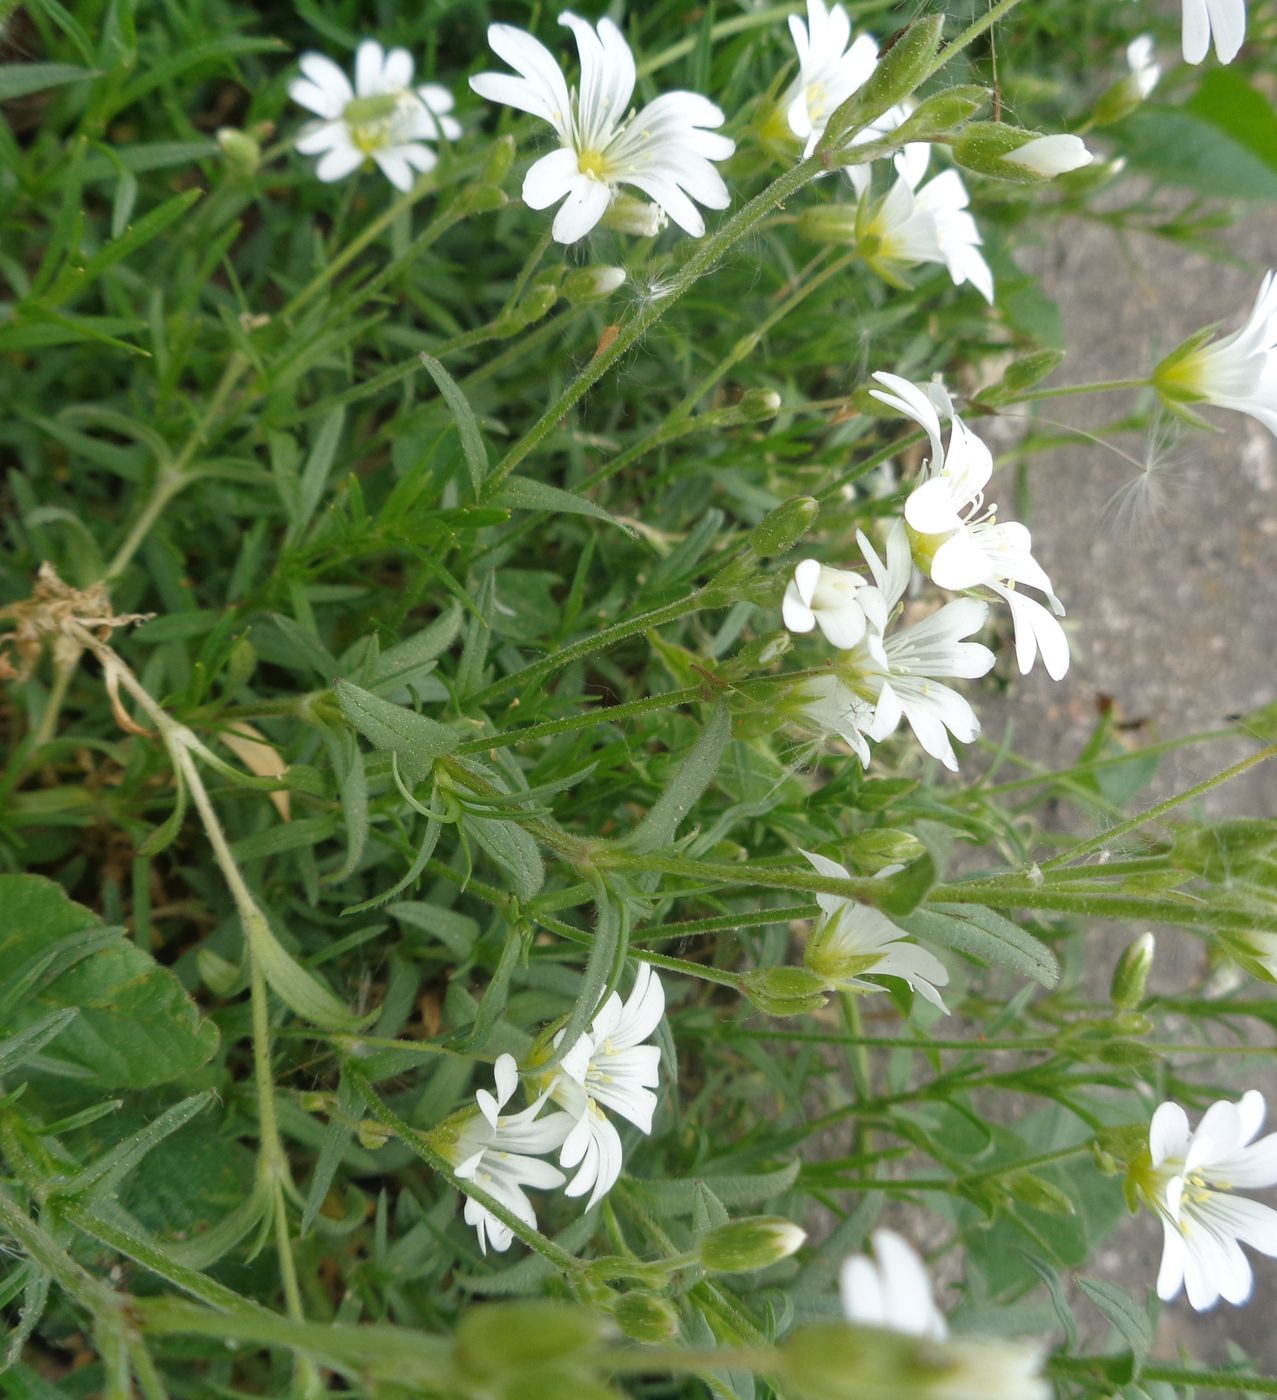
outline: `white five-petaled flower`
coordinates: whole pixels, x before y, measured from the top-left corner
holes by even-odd
[[[605,17],[596,27],[566,10],[559,21],[574,32],[581,64],[580,89],[570,93],[563,72],[547,48],[527,32],[508,25],[492,25],[487,33],[492,50],[519,74],[483,73],[471,79],[471,88],[481,96],[542,118],[556,129],[561,148],[537,160],[527,172],[522,190],[524,202],[537,211],[561,203],[551,230],[556,241],[571,245],[586,235],[603,216],[619,184],[639,189],[692,237],[704,234],[704,221],[696,205],[725,209],[731,200],[725,184],[711,162],[728,159],[735,142],[711,129],[723,124],[724,113],[705,97],[684,90],[661,95],[635,114],[627,115],[636,80],[634,56],[619,29]]]
[[[860,642],[871,622],[880,632],[886,626],[887,616],[881,594],[856,573],[822,565],[814,559],[805,559],[797,565],[793,578],[787,587],[782,602],[782,621],[791,632],[808,633],[818,626],[829,644],[841,649],[852,649]]]
[[[315,171],[320,181],[333,182],[351,174],[371,158],[396,188],[406,192],[412,187],[415,172],[424,173],[435,167],[437,156],[425,142],[459,138],[462,127],[448,114],[454,106],[452,95],[436,83],[413,87],[413,59],[404,48],[385,51],[376,40],[364,40],[356,51],[354,87],[337,64],[317,53],[303,54],[299,64],[303,76],[289,83],[290,98],[320,118],[304,127],[294,145],[303,154],[321,156]]]
[[[948,984],[949,972],[935,956],[909,939],[909,935],[873,906],[842,896],[822,893],[815,895],[822,914],[803,954],[807,967],[834,985],[867,993],[881,989],[863,979],[864,974],[899,978],[944,1012],[948,1012],[936,987]],[[850,874],[843,866],[819,854],[801,851],[820,875],[849,880]],[[885,878],[904,867],[887,865],[878,875]]]
[[[1216,55],[1220,62],[1227,64],[1238,54],[1245,37],[1247,18],[1245,0],[1183,0],[1182,19],[1182,48],[1185,62],[1198,65],[1205,57],[1213,37]]]
[[[1277,437],[1277,272],[1266,273],[1247,323],[1241,329],[1220,340],[1212,342],[1199,334],[1168,356],[1154,371],[1153,383],[1170,405],[1205,403],[1249,414]]]
[[[963,640],[978,631],[987,620],[988,606],[978,599],[966,598],[952,601],[909,627],[868,636],[842,668],[853,685],[876,704],[868,736],[878,742],[894,732],[903,716],[923,749],[956,773],[958,765],[949,736],[971,743],[980,733],[980,724],[969,702],[951,687],[938,683],[941,677],[972,679],[985,675],[995,664],[994,654],[984,645]],[[890,616],[902,598],[912,575],[912,560],[907,531],[897,519],[888,529],[885,565],[862,532],[857,539]]]
[[[807,21],[796,15],[790,15],[789,26],[799,61],[799,73],[783,100],[790,130],[805,143],[805,154],[810,154],[824,132],[829,117],[860,88],[876,67],[878,55],[877,41],[865,33],[851,39],[851,20],[842,5],[825,6],[824,0],[807,0]]]
[[[495,1063],[495,1096],[483,1088],[476,1092],[478,1111],[462,1125],[451,1151],[457,1177],[475,1183],[531,1228],[536,1226],[535,1211],[523,1188],[551,1189],[564,1184],[564,1173],[538,1155],[561,1147],[573,1123],[568,1113],[555,1112],[539,1117],[546,1098],[544,1094],[518,1114],[501,1114],[517,1087],[518,1073],[514,1057],[503,1053]],[[476,1229],[481,1249],[485,1254],[489,1243],[498,1253],[507,1249],[513,1237],[511,1229],[475,1199],[467,1196],[463,1219]]]
[[[930,386],[951,426],[947,452],[942,442],[938,406],[925,390],[898,376],[880,372],[873,376],[890,392],[871,390],[873,396],[910,417],[926,430],[932,448],[925,479],[906,500],[905,517],[918,563],[940,587],[959,592],[984,586],[1003,598],[1011,609],[1019,670],[1027,674],[1039,652],[1049,676],[1058,680],[1067,672],[1070,657],[1067,639],[1055,615],[1064,613],[1046,573],[1032,556],[1030,532],[1021,523],[997,521],[995,506],[984,506],[984,491],[992,474],[992,456],[986,444],[965,426],[940,386]],[[1015,589],[1017,584],[1040,590],[1047,598],[1051,610]]]
[[[564,1055],[557,1070],[551,1071],[546,1087],[549,1097],[566,1109],[571,1128],[562,1142],[560,1165],[578,1170],[565,1189],[567,1196],[590,1194],[587,1210],[593,1207],[617,1181],[623,1160],[619,1132],[602,1109],[609,1108],[649,1135],[657,1102],[660,1050],[655,1044],[644,1044],[664,1015],[665,999],[662,983],[649,964],[640,965],[630,995],[624,1003],[614,991],[596,1015],[591,1026]]]
[[[898,176],[891,190],[877,205],[864,228],[861,243],[873,249],[866,258],[872,267],[887,276],[920,263],[936,263],[946,267],[955,286],[970,282],[990,304],[993,299],[993,274],[979,249],[982,239],[973,218],[967,211],[970,197],[958,172],[949,169],[922,185],[928,162],[929,146],[908,146],[896,162]]]
[[[1262,1094],[1251,1089],[1236,1104],[1221,1100],[1210,1106],[1193,1132],[1183,1109],[1173,1102],[1163,1103],[1153,1115],[1150,1130],[1150,1169],[1139,1183],[1145,1197],[1164,1223],[1164,1250],[1157,1281],[1158,1296],[1171,1300],[1184,1288],[1192,1308],[1203,1310],[1214,1306],[1221,1297],[1234,1305],[1248,1301],[1253,1285],[1252,1269],[1240,1246],[1242,1242],[1269,1256],[1277,1256],[1277,1210],[1233,1193],[1233,1188],[1259,1188],[1277,1185],[1277,1132],[1255,1141],[1267,1111]]]
[[[1137,90],[1142,99],[1147,99],[1156,87],[1161,75],[1160,65],[1155,61],[1153,36],[1149,34],[1142,34],[1128,45],[1126,52],[1129,69]]]
[[[1037,1349],[1008,1343],[950,1338],[946,1321],[937,1307],[923,1261],[901,1236],[882,1228],[872,1235],[873,1258],[860,1254],[846,1259],[840,1272],[840,1293],[845,1318],[858,1326],[896,1333],[929,1343],[924,1373],[917,1383],[917,1396],[941,1400],[1049,1400],[1052,1388],[1041,1378],[1042,1354]]]

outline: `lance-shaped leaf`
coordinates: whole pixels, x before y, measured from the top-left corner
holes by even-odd
[[[410,783],[419,783],[434,766],[435,760],[451,753],[461,741],[460,736],[436,721],[400,705],[395,705],[347,681],[338,681],[333,688],[345,716],[374,748],[393,754],[405,779]]]

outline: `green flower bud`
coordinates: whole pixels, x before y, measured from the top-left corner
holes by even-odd
[[[737,411],[744,420],[750,422],[766,421],[776,416],[782,405],[781,395],[775,390],[759,388],[751,388],[744,393],[736,407]]]
[[[974,172],[1024,184],[1036,184],[1088,163],[1093,158],[1077,137],[1059,134],[1048,136],[999,122],[969,123],[953,142],[952,152],[959,165]]]
[[[516,152],[516,143],[512,135],[506,134],[496,138],[491,148],[481,176],[481,183],[491,185],[500,185],[511,168]]]
[[[806,1232],[788,1220],[778,1217],[757,1216],[734,1221],[713,1230],[701,1239],[698,1249],[702,1266],[710,1272],[752,1272],[766,1268],[796,1252],[806,1239]]]
[[[787,553],[811,529],[819,513],[820,505],[813,497],[798,496],[791,498],[774,509],[752,530],[749,539],[750,548],[757,557],[765,558]]]
[[[304,1112],[313,1114],[329,1112],[335,1102],[335,1096],[321,1091],[308,1091],[301,1093],[298,1097],[298,1103]]]
[[[858,241],[858,207],[846,204],[825,204],[805,207],[798,215],[795,226],[800,237],[815,243],[853,247]]]
[[[890,865],[908,866],[927,852],[924,844],[912,833],[894,828],[881,828],[860,833],[852,839],[848,847],[852,864],[871,875]]]
[[[1155,946],[1154,935],[1150,932],[1145,932],[1124,950],[1117,962],[1111,984],[1111,1001],[1118,1010],[1135,1010],[1144,1000],[1149,972],[1152,965]]]
[[[601,1334],[602,1320],[585,1309],[547,1300],[490,1304],[471,1309],[462,1316],[455,1333],[454,1354],[459,1370],[476,1378],[543,1368],[549,1364],[571,1359],[593,1345]]]
[[[656,237],[667,225],[668,219],[663,210],[656,205],[626,194],[619,194],[612,199],[600,222],[601,226],[636,237]]]
[[[745,645],[718,670],[723,679],[735,679],[752,674],[773,664],[787,653],[792,647],[792,636],[786,631],[779,631],[753,640]]]
[[[216,140],[230,172],[241,179],[250,179],[260,167],[262,153],[258,141],[248,133],[235,128],[223,127],[216,132]]]
[[[478,214],[497,211],[508,203],[508,195],[496,185],[477,183],[467,187],[460,192],[458,203],[460,211],[466,214]]]
[[[1076,1208],[1065,1192],[1047,1180],[1032,1173],[1024,1172],[1013,1175],[1006,1180],[1011,1196],[1020,1203],[1047,1214],[1067,1216],[1076,1214]]]
[[[1065,355],[1063,351],[1048,349],[1029,354],[1014,361],[1003,373],[999,388],[1000,393],[1015,396],[1032,388],[1049,375],[1063,362]]]
[[[787,966],[758,969],[745,973],[742,978],[742,991],[754,1006],[768,1015],[783,1017],[809,1013],[821,1009],[826,1003],[825,980],[808,969]]]
[[[600,300],[607,297],[626,282],[626,273],[621,267],[598,266],[576,270],[563,279],[562,296],[570,303],[574,305]]]
[[[1144,95],[1140,83],[1135,74],[1128,74],[1119,81],[1111,86],[1098,98],[1093,112],[1092,123],[1097,126],[1109,125],[1120,120],[1139,108],[1144,103]]]
[[[680,1327],[678,1313],[669,1300],[657,1294],[636,1290],[622,1294],[613,1307],[613,1315],[621,1331],[632,1340],[654,1344],[661,1344],[672,1340],[678,1336]]]
[[[991,97],[990,89],[977,85],[959,85],[936,94],[922,102],[891,135],[901,145],[911,142],[933,140],[937,137],[949,134],[967,122]]]
[[[390,1130],[380,1123],[373,1120],[361,1120],[357,1128],[356,1135],[359,1145],[367,1151],[376,1151],[385,1146],[392,1136]]]
[[[859,130],[873,120],[909,97],[925,76],[938,49],[944,25],[944,14],[936,14],[919,19],[913,23],[880,58],[873,72],[861,88],[843,103],[830,117],[820,148],[836,150],[842,138]]]

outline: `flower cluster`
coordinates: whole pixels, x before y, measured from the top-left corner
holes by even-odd
[[[883,741],[905,719],[923,749],[954,772],[958,767],[950,736],[969,743],[979,734],[979,723],[969,703],[940,678],[979,678],[992,668],[995,658],[989,648],[964,640],[982,628],[989,612],[984,593],[1004,600],[1011,611],[1019,669],[1027,675],[1039,654],[1050,677],[1060,680],[1069,666],[1068,642],[1056,615],[1064,612],[1048,577],[1032,555],[1030,531],[1017,522],[997,520],[996,506],[984,504],[984,492],[993,470],[990,449],[960,419],[940,385],[920,386],[883,372],[873,376],[886,388],[873,395],[917,421],[927,431],[931,452],[922,480],[906,499],[903,521],[893,520],[887,528],[885,563],[862,533],[856,535],[872,580],[807,559],[799,563],[782,602],[782,619],[791,632],[806,633],[817,627],[838,653],[829,672],[804,684],[804,719],[819,732],[840,735],[867,765],[871,742]],[[908,627],[895,624],[917,567],[942,589],[967,594]],[[948,450],[942,441],[941,416],[950,423]],[[1025,594],[1026,587],[1041,591],[1050,607]]]
[[[626,1002],[612,992],[586,1032],[564,1052],[555,1068],[530,1071],[540,1093],[526,1108],[515,1114],[502,1114],[518,1085],[519,1067],[511,1054],[500,1055],[495,1066],[495,1096],[484,1088],[476,1091],[476,1109],[466,1113],[447,1148],[457,1177],[479,1187],[532,1229],[537,1217],[524,1188],[551,1189],[562,1187],[569,1198],[589,1194],[589,1210],[616,1184],[622,1165],[623,1150],[619,1132],[604,1111],[606,1107],[649,1135],[658,1098],[660,1048],[644,1042],[654,1033],[665,1011],[664,987],[649,965],[641,964]],[[466,1202],[463,1218],[477,1230],[481,1249],[507,1250],[512,1238],[512,1229],[472,1196]],[[558,1166],[544,1159],[544,1153],[559,1151]],[[550,1101],[559,1106],[553,1112],[541,1112]],[[561,1168],[577,1169],[570,1182]],[[562,1032],[552,1042],[560,1049]]]

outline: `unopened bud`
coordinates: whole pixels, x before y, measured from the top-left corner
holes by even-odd
[[[1047,349],[1021,357],[1008,366],[1001,377],[1000,391],[1010,395],[1016,395],[1031,389],[1055,370],[1063,361],[1065,356],[1063,351]]]
[[[626,272],[621,267],[597,266],[578,270],[569,274],[564,280],[562,286],[562,296],[570,303],[575,305],[604,299],[626,282]]]
[[[756,969],[744,974],[741,981],[743,992],[755,1007],[769,1015],[784,1017],[814,1012],[822,1008],[826,1003],[825,980],[809,969],[787,966]]]
[[[657,1344],[673,1340],[679,1333],[679,1319],[677,1311],[667,1299],[656,1294],[635,1290],[622,1294],[612,1309],[617,1324],[624,1335],[636,1341]]]
[[[756,557],[767,558],[786,553],[808,533],[817,518],[820,508],[818,501],[808,496],[798,496],[789,499],[771,511],[751,532],[749,539],[750,548]]]
[[[462,1316],[455,1333],[455,1358],[460,1370],[472,1377],[500,1376],[571,1359],[597,1341],[602,1327],[601,1319],[584,1308],[546,1300],[490,1304],[471,1309]]]
[[[376,1151],[385,1146],[392,1136],[390,1130],[380,1123],[373,1120],[360,1120],[356,1134],[359,1145],[367,1151]]]
[[[954,158],[964,168],[1003,179],[1027,184],[1038,183],[1087,164],[1094,158],[1078,137],[1065,134],[1043,135],[999,122],[981,122],[968,124],[954,141],[952,147]]]
[[[989,89],[975,85],[959,85],[938,93],[922,102],[891,135],[901,144],[931,140],[951,133],[971,119],[977,111],[989,101],[991,94]]]
[[[776,416],[782,405],[781,395],[776,390],[757,388],[746,390],[737,406],[738,413],[747,421],[753,422],[766,421]]]
[[[1120,120],[1140,107],[1145,100],[1141,85],[1134,73],[1127,75],[1102,93],[1096,102],[1092,119],[1094,125],[1099,126],[1109,125]]]
[[[320,1091],[305,1091],[298,1096],[298,1104],[304,1112],[312,1114],[329,1111],[335,1101],[334,1096]]]
[[[1154,955],[1155,941],[1152,932],[1145,932],[1124,950],[1117,962],[1111,984],[1111,1000],[1117,1010],[1128,1011],[1136,1009],[1144,1000],[1147,982]]]
[[[945,19],[944,14],[936,14],[916,20],[880,58],[873,72],[857,92],[831,115],[821,146],[836,150],[842,137],[867,126],[869,122],[905,100],[924,78],[939,47]]]
[[[500,185],[511,168],[516,152],[516,143],[512,135],[506,134],[497,138],[490,149],[481,177],[481,183],[492,185]]]
[[[754,639],[746,644],[720,668],[720,674],[725,678],[734,679],[749,675],[773,664],[787,653],[792,646],[792,636],[785,630]]]
[[[603,216],[601,222],[604,227],[636,237],[656,237],[667,225],[669,219],[659,206],[626,194],[619,194],[613,198]]]
[[[757,1216],[734,1221],[713,1230],[701,1239],[698,1248],[702,1267],[713,1272],[750,1272],[764,1269],[796,1252],[806,1239],[806,1231],[782,1217]]]
[[[811,242],[841,246],[855,246],[858,241],[858,207],[847,204],[810,205],[801,210],[795,222],[796,230],[799,236]]]
[[[508,195],[498,186],[485,183],[477,183],[467,187],[461,191],[458,200],[459,210],[466,214],[477,214],[493,212],[502,208],[508,203]]]
[[[252,178],[260,166],[262,153],[258,141],[248,133],[232,127],[223,127],[216,132],[216,140],[229,170],[238,177],[244,179]]]
[[[876,874],[887,866],[907,866],[927,852],[924,845],[913,833],[893,828],[879,828],[860,833],[851,840],[848,849],[853,865],[870,874]]]

